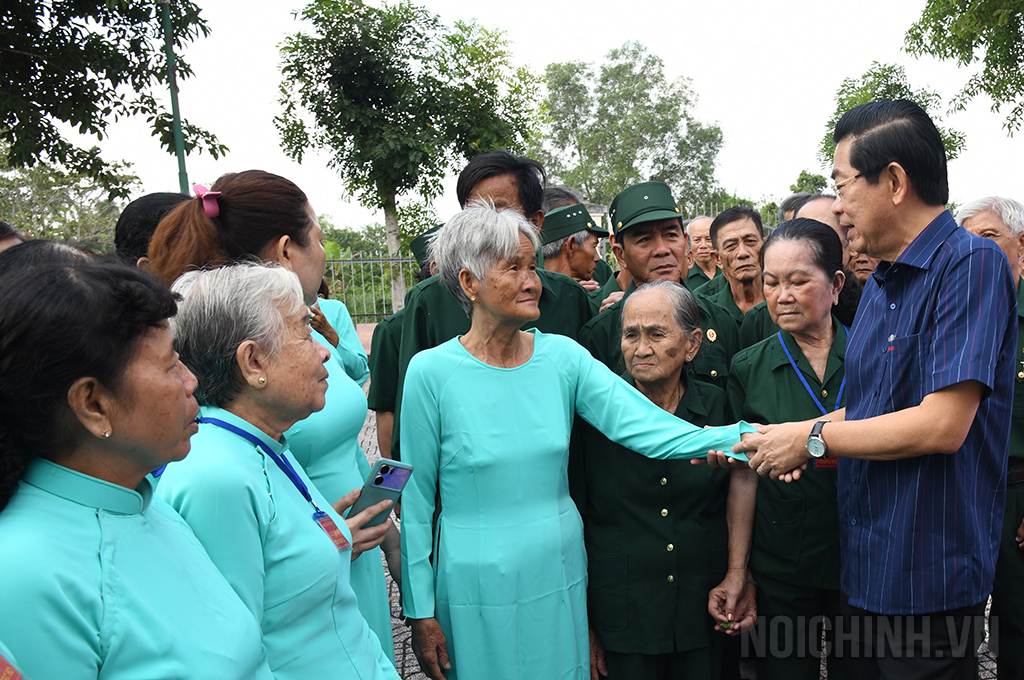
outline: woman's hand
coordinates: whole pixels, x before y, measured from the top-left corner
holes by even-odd
[[[392,504],[392,500],[384,500],[365,509],[352,517],[344,519],[352,534],[352,560],[357,559],[363,552],[379,547],[392,524],[389,518],[379,525],[364,528],[365,524],[378,514],[387,510]],[[357,488],[332,504],[333,509],[344,518],[344,512],[354,504],[361,494],[361,490]]]
[[[604,649],[598,640],[591,625],[589,629],[590,655],[590,674],[591,680],[600,680],[601,677],[607,677],[608,673],[607,668]]]
[[[1024,519],[1022,519],[1021,526],[1018,528],[1015,539],[1021,549],[1024,550]]]
[[[432,680],[445,680],[446,676],[441,669],[448,670],[452,667],[448,656],[446,639],[440,626],[434,618],[426,618],[424,619],[408,619],[412,632],[413,650],[423,672]]]
[[[739,569],[730,569],[721,583],[709,592],[708,613],[716,621],[715,630],[734,636],[753,627],[757,622],[756,599],[754,585],[748,582],[745,572]]]
[[[338,334],[323,314],[319,307],[318,302],[316,302],[309,309],[311,315],[310,326],[324,337],[333,347],[337,348],[340,339]]]

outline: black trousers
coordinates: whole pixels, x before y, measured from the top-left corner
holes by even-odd
[[[977,649],[983,639],[985,601],[969,607],[921,615],[881,615],[850,606],[845,594],[842,599],[842,616],[837,623],[836,636],[846,636],[858,678],[865,680],[974,680],[978,677]]]

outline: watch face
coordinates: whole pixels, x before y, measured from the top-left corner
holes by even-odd
[[[807,441],[806,448],[813,457],[818,458],[822,457],[824,455],[826,448],[824,442],[819,438],[813,437],[809,437]]]

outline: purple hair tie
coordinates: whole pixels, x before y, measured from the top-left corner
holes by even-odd
[[[213,218],[217,217],[220,211],[216,196],[222,195],[220,191],[209,191],[205,186],[198,184],[194,184],[193,190],[197,198],[201,200],[204,211],[208,217]]]

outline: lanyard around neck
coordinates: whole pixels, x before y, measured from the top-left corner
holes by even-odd
[[[263,441],[258,437],[228,422],[215,418],[202,416],[199,420],[200,423],[213,425],[229,431],[239,436],[253,444],[269,456],[289,479],[302,495],[312,506],[317,513],[322,513],[313,499],[306,485],[288,460],[275,452]]]
[[[806,390],[823,415],[827,415],[829,412],[822,404],[808,383],[803,373],[798,367],[783,337],[781,329],[777,334],[778,339],[788,359],[790,364]],[[842,400],[842,397],[846,382],[845,372],[835,403],[837,410]]]

